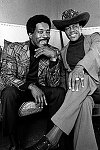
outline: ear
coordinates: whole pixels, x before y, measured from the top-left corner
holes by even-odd
[[[31,40],[32,38],[32,33],[29,33],[28,35]]]
[[[82,28],[84,27],[80,26],[80,30],[82,34]]]

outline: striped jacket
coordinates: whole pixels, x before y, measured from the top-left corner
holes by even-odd
[[[7,48],[4,48],[2,55],[2,60],[1,77],[3,81],[4,85],[4,86],[11,85],[13,85],[20,89],[20,85],[21,87],[26,81],[26,77],[29,71],[30,59],[29,41],[26,42],[20,43],[17,42],[13,43],[12,43],[7,46]],[[54,87],[59,85],[64,87],[64,71],[61,71],[62,66],[60,62],[61,62],[59,59],[58,63],[52,68],[49,68],[49,59],[47,60],[41,60],[39,63],[38,76],[40,81],[38,82],[42,85],[45,86],[45,76],[48,72],[49,86],[54,86]],[[44,79],[41,78],[43,77]],[[44,64],[46,65],[43,65]]]

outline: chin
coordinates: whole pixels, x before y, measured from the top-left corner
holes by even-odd
[[[80,38],[78,37],[70,37],[70,40],[72,41],[76,41]]]

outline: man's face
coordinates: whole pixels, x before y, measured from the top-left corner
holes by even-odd
[[[35,30],[33,34],[31,33],[29,33],[29,37],[31,40],[31,42],[39,47],[41,47],[48,44],[50,37],[50,29],[48,24],[43,22],[39,23],[37,23],[36,26]]]
[[[70,41],[74,41],[78,40],[82,32],[82,28],[79,24],[79,23],[75,24],[69,26],[65,28],[65,32],[67,36]]]

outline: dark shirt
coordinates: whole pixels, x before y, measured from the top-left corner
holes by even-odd
[[[22,85],[19,87],[22,91],[23,90],[27,89],[30,84],[32,83],[38,86],[40,84],[44,86],[47,85],[47,81],[48,82],[46,78],[46,74],[48,73],[50,82],[53,82],[49,84],[52,86],[52,85],[55,86],[59,83],[60,78],[59,71],[60,67],[59,69],[59,63],[58,61],[54,62],[51,62],[48,58],[47,56],[43,55],[42,55],[37,58],[34,57],[35,53],[35,49],[39,48],[38,47],[34,45],[31,42],[29,48],[30,50],[30,62],[29,71],[26,77],[26,82]],[[48,69],[49,66],[49,70],[45,70]],[[50,45],[47,46],[50,47]]]
[[[35,85],[38,81],[38,67],[40,58],[38,57],[39,58],[34,57],[35,53],[35,49],[39,48],[38,47],[34,45],[30,42],[30,47],[29,45],[30,53],[30,62],[29,71],[26,77],[26,82],[31,82],[32,84],[32,81]]]
[[[30,42],[29,51],[30,49],[30,62],[29,71],[26,77],[26,82],[18,88],[22,89],[20,90],[24,90],[28,88],[29,84],[33,83],[34,84],[38,84],[38,67],[40,58],[36,58],[34,57],[35,53],[35,49],[38,48],[38,47],[34,45]]]
[[[72,70],[73,70],[77,63],[83,58],[85,54],[84,47],[84,37],[82,34],[77,41],[71,41],[69,42],[69,46],[67,50],[67,54],[66,58],[67,56],[67,61],[71,69]]]

